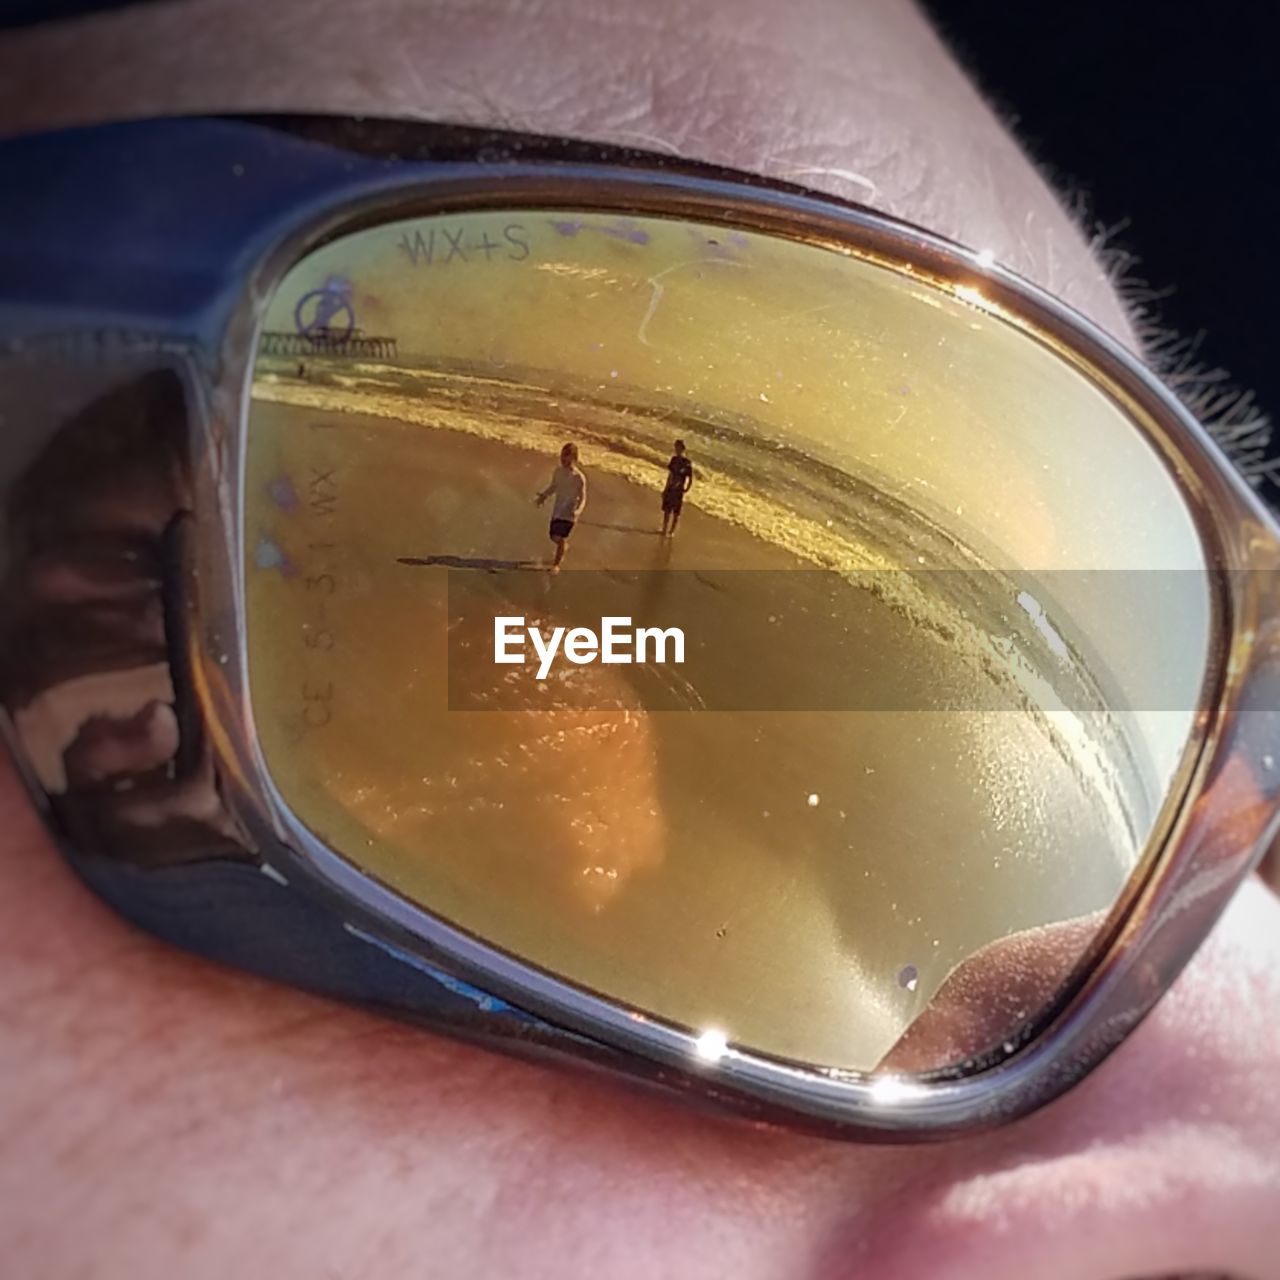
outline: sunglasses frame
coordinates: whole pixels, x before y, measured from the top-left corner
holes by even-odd
[[[170,528],[165,627],[185,758],[206,761],[246,856],[229,858],[224,847],[158,867],[105,854],[37,780],[5,705],[0,716],[17,764],[71,866],[102,897],[142,928],[213,959],[518,1053],[582,1063],[763,1119],[862,1140],[903,1141],[946,1137],[1006,1123],[1047,1103],[1088,1073],[1140,1022],[1192,955],[1280,825],[1280,529],[1189,412],[1129,352],[1063,304],[973,252],[922,229],[795,186],[645,152],[457,126],[313,116],[182,117],[107,125],[0,142],[0,164],[15,194],[0,207],[0,397],[9,373],[34,350],[52,368],[91,361],[125,379],[164,369],[180,381],[186,406],[185,451],[193,504]],[[1108,918],[1052,1004],[989,1054],[925,1076],[868,1075],[789,1064],[731,1047],[709,1062],[694,1033],[565,982],[452,926],[361,872],[306,830],[275,789],[257,742],[248,695],[244,620],[243,459],[251,376],[264,311],[277,283],[300,258],[339,236],[397,218],[509,208],[592,211],[684,218],[854,254],[957,296],[979,289],[983,308],[1046,346],[1127,411],[1173,474],[1204,544],[1215,621],[1206,683],[1189,747],[1147,851]],[[0,698],[8,704],[13,651],[0,646]]]

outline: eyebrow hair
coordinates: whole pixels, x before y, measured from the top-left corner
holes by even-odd
[[[1089,250],[1101,265],[1128,318],[1140,346],[1140,356],[1203,425],[1253,487],[1280,486],[1280,447],[1270,415],[1259,405],[1255,392],[1235,381],[1227,369],[1206,358],[1202,351],[1206,331],[1186,335],[1167,322],[1160,310],[1161,301],[1172,294],[1173,286],[1158,288],[1137,271],[1142,259],[1117,238],[1130,227],[1130,219],[1111,225],[1099,223],[1088,224],[1081,195],[1065,198],[1066,207],[1088,236]],[[1277,497],[1267,494],[1275,506]]]
[[[1132,228],[1131,217],[1107,224],[1094,214],[1089,193],[1074,180],[1065,178],[1026,136],[1011,96],[990,84],[974,65],[969,51],[945,31],[930,7],[930,20],[961,68],[978,90],[985,104],[1022,147],[1024,155],[1080,231],[1094,260],[1100,265],[1138,342],[1137,354],[1207,430],[1244,477],[1276,511],[1280,511],[1280,442],[1269,414],[1259,405],[1255,391],[1237,382],[1226,368],[1205,357],[1202,351],[1206,330],[1185,334],[1165,319],[1158,304],[1174,293],[1174,285],[1156,286],[1137,271],[1143,259],[1118,237]]]

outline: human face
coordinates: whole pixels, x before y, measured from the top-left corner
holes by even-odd
[[[925,1151],[844,1147],[690,1114],[611,1086],[507,1061],[211,968],[130,933],[68,878],[11,777],[5,776],[0,854],[0,1002],[9,1012],[0,1057],[0,1131],[6,1133],[0,1218],[33,1265],[61,1275],[106,1265],[116,1274],[214,1275],[269,1253],[276,1274],[417,1274],[425,1256],[453,1275],[1022,1276],[1115,1278],[1217,1268],[1247,1276],[1271,1273],[1280,1117],[1273,1086],[1280,1060],[1280,909],[1260,883],[1248,886],[1168,998],[1111,1062],[1060,1104],[1005,1131]],[[653,147],[819,185],[983,248],[1132,342],[1123,311],[1067,217],[910,7],[887,0],[868,5],[665,4],[603,12],[597,4],[251,4],[220,0],[154,7],[12,37],[0,52],[0,123],[10,130],[178,109],[312,109],[460,119]],[[138,1214],[137,1204],[164,1202],[165,1214]]]

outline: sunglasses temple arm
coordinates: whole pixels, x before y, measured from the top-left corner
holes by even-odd
[[[321,995],[358,1004],[478,1039],[499,1039],[514,1034],[554,1041],[568,1034],[346,921],[311,897],[255,863],[222,859],[149,869],[122,861],[68,852],[68,861],[87,886],[139,928],[204,957]]]

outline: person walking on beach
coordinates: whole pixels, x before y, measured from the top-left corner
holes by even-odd
[[[578,516],[585,506],[587,485],[585,476],[578,466],[578,447],[570,441],[562,447],[559,462],[547,487],[537,495],[536,504],[540,507],[548,497],[554,494],[554,502],[549,527],[549,535],[556,548],[551,568],[558,569],[565,555],[566,545]]]
[[[668,476],[662,496],[662,507],[663,519],[661,536],[666,537],[674,535],[681,514],[683,498],[693,484],[693,468],[689,459],[685,456],[686,448],[684,441],[677,439],[674,443],[674,452],[668,464]]]

